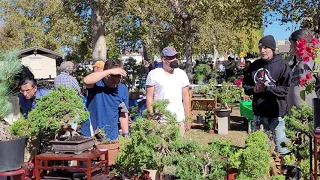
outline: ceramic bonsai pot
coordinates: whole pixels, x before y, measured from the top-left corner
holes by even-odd
[[[0,166],[0,172],[12,171],[21,168],[21,166],[24,162],[24,154],[25,150],[26,140],[25,138],[19,138],[15,139],[8,140],[2,141],[0,141],[0,161],[1,159]]]
[[[63,141],[53,140],[49,142],[52,144],[52,150],[56,153],[69,153],[80,154],[85,151],[88,150],[92,150],[93,148],[94,142],[94,138],[92,137],[82,137],[82,140],[67,141]]]

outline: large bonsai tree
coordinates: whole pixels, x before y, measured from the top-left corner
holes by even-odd
[[[11,88],[13,87],[14,81],[14,76],[18,73],[20,72],[22,65],[20,61],[17,56],[16,51],[11,51],[13,52],[0,52],[0,105],[1,103],[0,110],[0,141],[2,140],[11,139],[12,137],[9,130],[9,125],[7,122],[3,120],[6,115],[12,110],[12,105],[8,100],[9,96],[13,93],[11,93]]]

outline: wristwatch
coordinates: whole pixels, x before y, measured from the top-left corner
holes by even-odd
[[[123,137],[130,136],[130,133],[122,133],[122,135]]]

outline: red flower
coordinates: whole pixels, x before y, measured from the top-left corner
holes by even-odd
[[[316,45],[319,43],[319,42],[318,38],[313,38],[312,41],[313,44]]]
[[[297,54],[299,57],[303,57],[304,55],[304,50],[303,49],[299,49],[297,48],[298,51]]]
[[[299,82],[300,86],[305,86],[306,84],[306,80],[302,78],[299,79],[300,83]]]
[[[306,80],[311,80],[312,79],[312,75],[310,74],[306,74]]]
[[[303,61],[306,62],[308,62],[310,59],[310,57],[306,56],[304,58],[303,56]]]
[[[302,49],[304,49],[306,46],[306,40],[305,39],[301,39],[299,40],[298,40],[297,44],[297,48]]]

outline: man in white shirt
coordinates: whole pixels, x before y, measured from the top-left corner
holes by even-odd
[[[189,91],[189,87],[190,83],[187,75],[184,71],[178,68],[179,63],[177,58],[178,53],[176,51],[173,47],[167,47],[162,50],[162,68],[157,68],[149,72],[146,82],[147,90],[147,95],[146,102],[148,111],[152,114],[152,105],[154,101],[161,100],[168,100],[169,102],[167,109],[177,116],[177,120],[180,124],[180,132],[183,137],[184,133],[188,128],[188,124],[185,122],[187,118],[191,118],[191,112]]]

